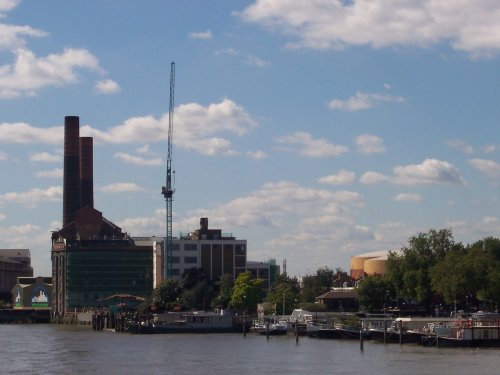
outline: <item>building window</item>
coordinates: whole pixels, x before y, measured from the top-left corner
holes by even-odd
[[[172,251],[178,251],[180,250],[180,246],[179,243],[173,243],[172,246]]]
[[[235,254],[238,255],[246,255],[246,252],[245,245],[236,245],[235,248]]]
[[[197,251],[197,244],[184,244],[184,250],[187,251]]]
[[[172,256],[171,258],[171,262],[172,264],[176,264],[180,263],[180,257],[176,256]]]
[[[184,263],[189,264],[196,264],[197,262],[197,257],[184,257]]]
[[[179,276],[180,274],[180,270],[178,269],[172,269],[171,272],[172,276]]]

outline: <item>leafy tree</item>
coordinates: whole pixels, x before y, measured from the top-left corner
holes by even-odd
[[[463,250],[463,246],[454,242],[451,230],[447,229],[443,229],[438,231],[432,229],[427,233],[421,233],[416,236],[410,237],[407,247],[402,248],[400,253],[394,252],[390,252],[388,259],[388,277],[395,287],[398,295],[416,301],[425,305],[429,311],[434,296],[432,287],[430,274],[432,267],[445,258],[448,253]]]
[[[370,311],[381,311],[385,307],[389,307],[391,296],[395,296],[395,290],[393,285],[387,277],[377,275],[375,276],[369,276],[364,278],[357,289],[360,307],[365,310]]]
[[[181,285],[183,289],[187,290],[191,289],[197,285],[197,284],[201,283],[207,279],[202,268],[197,268],[193,267],[193,268],[186,269],[183,273],[181,277]]]
[[[182,289],[178,281],[171,279],[167,279],[169,280],[165,280],[153,290],[152,297],[152,301],[159,311],[173,309],[178,303],[178,299],[182,293]]]
[[[251,273],[247,271],[239,274],[234,284],[232,297],[229,305],[243,311],[249,311],[253,312],[256,311],[257,304],[261,302],[265,296],[266,293],[264,287],[264,280],[260,279],[254,279]]]
[[[223,274],[220,278],[216,285],[218,289],[218,294],[215,299],[213,299],[212,303],[212,307],[217,308],[227,308],[231,299],[234,284],[233,279],[231,274]]]
[[[269,292],[266,301],[276,306],[276,315],[288,315],[292,312],[294,308],[298,307],[300,303],[300,290],[297,278],[290,278],[286,274],[278,276],[278,277],[275,283]]]
[[[187,309],[204,310],[211,305],[212,300],[215,296],[215,292],[213,286],[213,284],[203,279],[203,280],[194,285],[189,289],[185,289],[181,295],[180,300],[182,305]]]
[[[211,305],[212,300],[216,294],[213,283],[207,279],[202,268],[189,268],[182,274],[181,285],[183,291],[179,299],[184,309],[191,310],[204,310]]]
[[[307,302],[315,302],[317,297],[322,294],[330,290],[333,285],[334,280],[335,276],[335,272],[331,269],[327,267],[323,267],[318,269],[314,275],[307,275],[302,278],[302,284],[301,297],[302,301]]]

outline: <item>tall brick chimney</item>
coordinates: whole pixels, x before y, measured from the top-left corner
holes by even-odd
[[[79,129],[79,116],[65,116],[64,137],[64,166],[63,189],[63,227],[67,225],[73,221],[75,212],[80,208],[80,152]]]

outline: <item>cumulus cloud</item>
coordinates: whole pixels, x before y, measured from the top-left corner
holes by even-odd
[[[227,98],[219,102],[205,106],[195,103],[184,104],[176,107],[174,118],[174,142],[177,147],[195,151],[205,155],[236,155],[241,154],[234,149],[231,141],[218,135],[232,135],[241,136],[257,126],[257,122],[240,106]],[[133,117],[114,127],[103,131],[87,125],[82,126],[80,132],[81,136],[91,136],[97,144],[113,143],[111,144],[132,143],[159,142],[167,141],[168,133],[168,112],[158,119],[152,116]],[[63,144],[64,127],[37,128],[25,123],[0,123],[0,143],[40,143]]]
[[[490,178],[497,180],[500,182],[500,163],[491,160],[479,159],[476,158],[469,161],[470,164],[475,168],[483,173]]]
[[[15,51],[16,56],[16,60],[14,64],[0,66],[0,98],[12,98],[22,96],[36,95],[37,91],[48,86],[62,86],[79,82],[76,70],[79,68],[102,73],[97,58],[85,49],[65,49],[63,53],[59,54],[51,54],[45,57],[37,58],[33,52],[26,49],[21,48]]]
[[[175,145],[182,148],[196,151],[206,155],[232,155],[236,154],[229,140],[214,135],[220,133],[231,133],[240,136],[256,126],[256,123],[244,109],[229,99],[225,99],[221,102],[205,106],[195,103],[184,104],[176,107],[174,118]],[[168,134],[168,112],[158,119],[152,116],[134,117],[127,120],[123,123],[106,131],[102,131],[86,126],[82,127],[81,133],[87,136],[92,136],[98,143],[122,143],[153,142],[166,141]]]
[[[386,151],[382,138],[372,135],[367,134],[363,134],[356,137],[355,140],[358,152],[364,154],[382,153]]]
[[[391,177],[377,172],[370,171],[365,173],[360,177],[360,182],[364,184],[376,184],[386,182],[391,182]]]
[[[128,163],[141,166],[157,166],[162,165],[163,162],[161,158],[145,159],[141,157],[136,156],[125,153],[120,152],[115,154],[114,157]]]
[[[372,171],[364,173],[360,180],[363,184],[374,184],[384,182],[389,182],[398,185],[418,185],[441,184],[455,184],[460,185],[465,184],[458,169],[448,162],[435,159],[426,159],[422,164],[402,166],[398,166],[393,169],[393,176],[388,176]]]
[[[60,162],[62,159],[60,155],[56,155],[48,153],[49,152],[41,152],[39,153],[34,153],[30,155],[29,159],[33,162],[43,162],[47,163]]]
[[[115,193],[134,192],[145,191],[146,189],[134,183],[124,182],[120,183],[116,183],[103,186],[96,188],[97,191],[100,191],[106,193]]]
[[[211,31],[209,30],[205,30],[207,31],[197,32],[192,32],[188,34],[189,38],[192,39],[199,39],[204,40],[211,39],[213,36]]]
[[[114,81],[110,79],[106,79],[97,82],[95,88],[98,93],[105,94],[111,94],[120,92],[120,87],[117,82]]]
[[[366,45],[376,48],[407,45],[426,47],[435,45],[442,42],[449,42],[452,48],[469,53],[474,56],[496,52],[500,49],[500,34],[491,31],[500,28],[500,3],[489,0],[462,0],[458,7],[455,2],[448,2],[428,0],[414,1],[387,0],[375,2],[368,0],[340,1],[342,0],[324,1],[296,0],[292,8],[288,0],[257,0],[237,14],[246,22],[260,24],[298,39],[288,46],[295,48],[326,49],[338,49],[349,45],[360,46]]]
[[[319,179],[319,183],[333,185],[345,185],[352,184],[355,180],[355,174],[354,172],[350,172],[342,169],[336,174],[331,175],[323,177]]]
[[[386,94],[368,93],[358,92],[353,96],[346,100],[334,99],[329,102],[328,107],[333,110],[356,111],[369,109],[375,106],[379,102],[396,102],[400,103],[405,101],[404,97],[385,95]]]
[[[310,157],[335,157],[347,152],[348,148],[344,146],[335,145],[324,139],[314,139],[309,133],[303,132],[296,132],[289,135],[277,138],[276,141],[281,144],[286,145],[291,145],[295,146],[292,151],[296,151],[299,155]]]
[[[56,168],[51,170],[37,171],[35,174],[36,177],[41,178],[62,178],[63,176],[63,169],[59,168]]]
[[[245,154],[251,159],[258,160],[261,160],[267,158],[268,156],[266,153],[260,150],[256,150],[258,151],[249,151]]]
[[[414,193],[402,193],[398,194],[393,198],[395,201],[402,202],[419,202],[423,200],[423,198],[420,194]]]
[[[0,16],[4,15],[2,14],[9,11],[16,7],[21,1],[22,0],[0,0]]]
[[[23,47],[26,43],[24,37],[43,37],[47,35],[44,31],[33,28],[29,26],[20,26],[4,24],[0,24],[0,49],[7,49],[14,50]]]
[[[36,207],[37,204],[41,202],[57,202],[62,200],[62,187],[58,186],[52,186],[45,189],[35,188],[25,192],[10,192],[0,195],[0,203],[11,203],[24,205],[30,207]]]
[[[474,148],[466,143],[466,142],[460,139],[450,139],[452,140],[448,140],[445,142],[448,147],[459,150],[465,153],[470,154],[474,152]]]
[[[15,123],[0,123],[0,143],[9,143],[32,144],[42,143],[49,144],[63,144],[64,136],[64,129],[62,126],[45,128],[38,128],[22,122]]]

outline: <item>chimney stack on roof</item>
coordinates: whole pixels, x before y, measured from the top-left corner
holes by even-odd
[[[66,116],[64,130],[64,166],[63,189],[63,227],[73,222],[76,211],[83,207],[88,206],[93,207],[93,139],[90,137],[79,137],[79,116]]]

